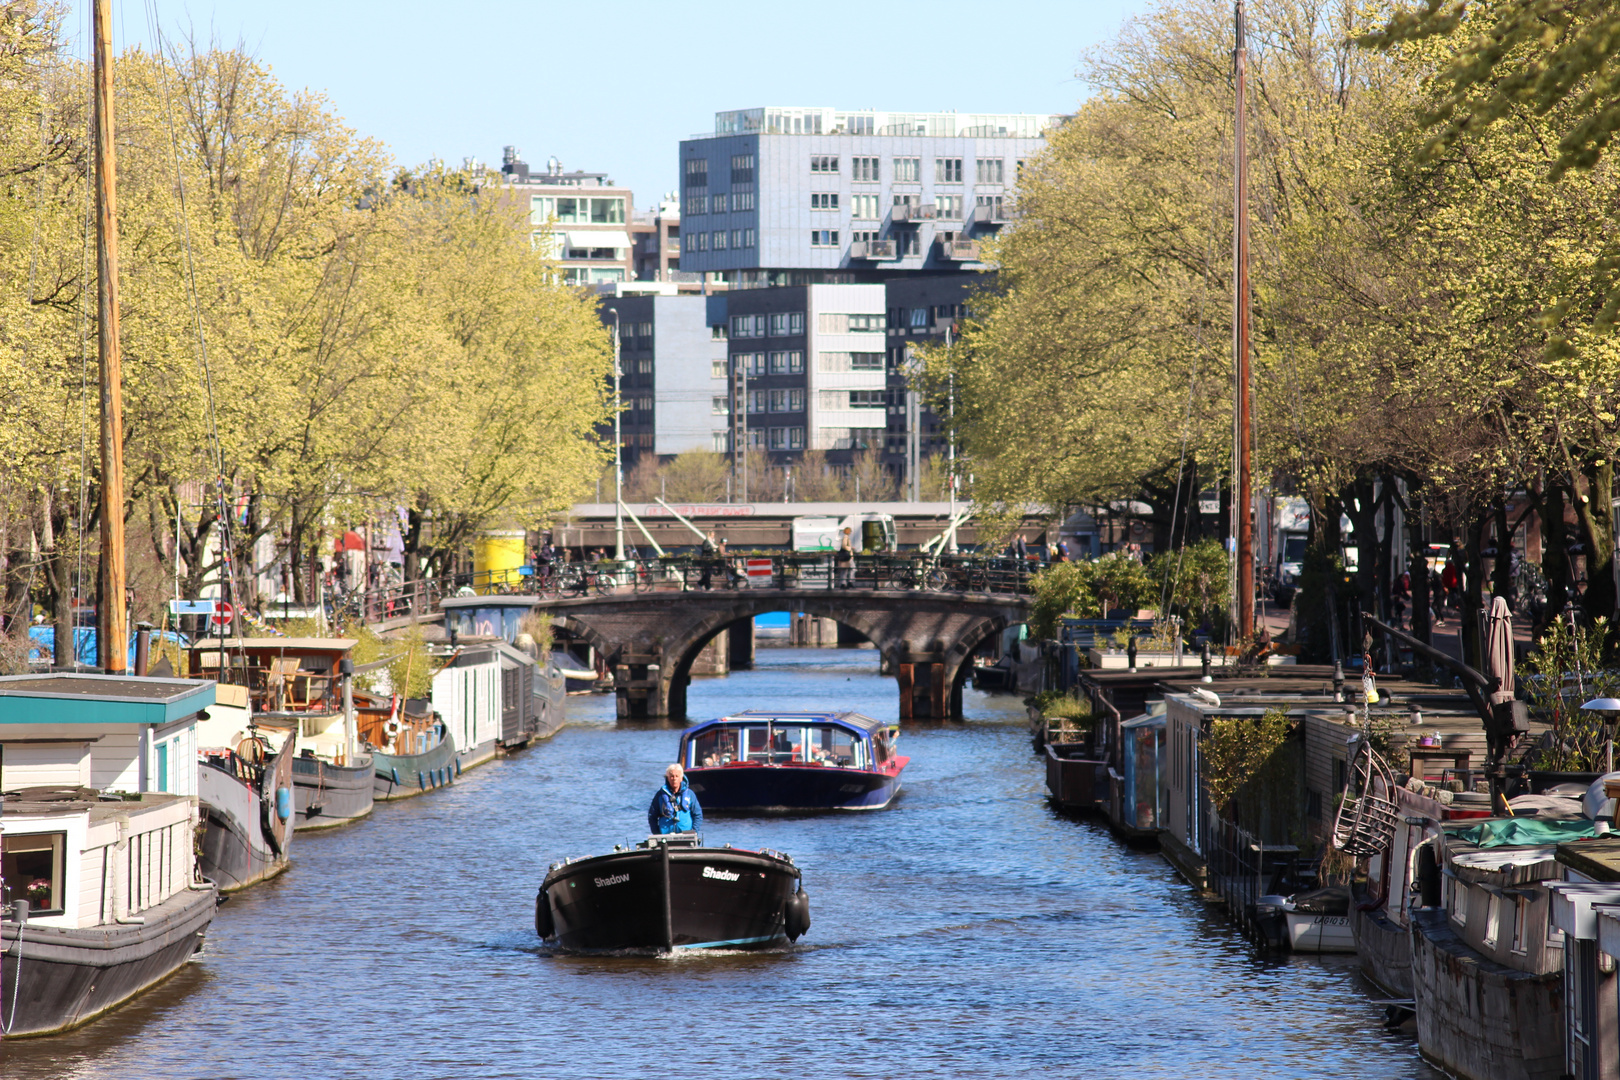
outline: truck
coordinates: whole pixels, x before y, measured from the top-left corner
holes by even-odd
[[[844,528],[851,529],[851,545],[857,551],[893,551],[896,547],[896,531],[892,515],[877,513],[856,513],[840,519],[833,517],[797,517],[792,520],[791,541],[793,551],[810,552],[832,552],[836,550]]]

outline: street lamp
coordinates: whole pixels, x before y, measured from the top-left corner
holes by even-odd
[[[1605,697],[1592,699],[1581,706],[1582,710],[1599,714],[1605,730],[1606,740],[1606,749],[1605,772],[1614,772],[1613,752],[1615,724],[1620,721],[1620,700],[1612,697]]]
[[[620,322],[618,309],[611,307],[607,310],[613,315],[614,438],[615,488],[615,562],[622,562],[625,558],[622,490],[622,446],[621,423],[622,408],[620,378]]]

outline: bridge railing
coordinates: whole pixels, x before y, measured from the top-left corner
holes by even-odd
[[[649,592],[742,589],[802,589],[903,591],[992,595],[1028,595],[1031,578],[1041,564],[1009,557],[936,556],[908,553],[858,554],[846,563],[825,552],[781,552],[707,557],[688,555],[578,563],[552,563],[501,571],[449,575],[334,595],[329,601],[331,617],[373,623],[438,613],[443,597],[473,595],[523,595],[567,597]]]

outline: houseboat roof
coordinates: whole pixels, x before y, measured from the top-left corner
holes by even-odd
[[[700,723],[688,728],[684,734],[688,734],[716,725],[732,725],[757,724],[765,721],[795,723],[830,723],[869,733],[895,726],[893,723],[878,720],[850,711],[792,711],[749,710]]]
[[[301,637],[260,637],[256,638],[227,638],[223,640],[216,638],[200,638],[189,647],[194,651],[218,651],[222,646],[227,650],[263,650],[308,652],[312,651],[341,652],[350,650],[358,643],[357,639]]]
[[[216,702],[215,682],[196,680],[74,673],[63,672],[0,677],[0,698],[7,699],[0,707],[0,724],[164,724],[185,718]]]

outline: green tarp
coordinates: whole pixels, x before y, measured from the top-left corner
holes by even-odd
[[[1550,845],[1591,837],[1596,834],[1596,822],[1584,818],[1570,819],[1515,818],[1489,820],[1453,833],[1454,836],[1483,848],[1509,846]]]

